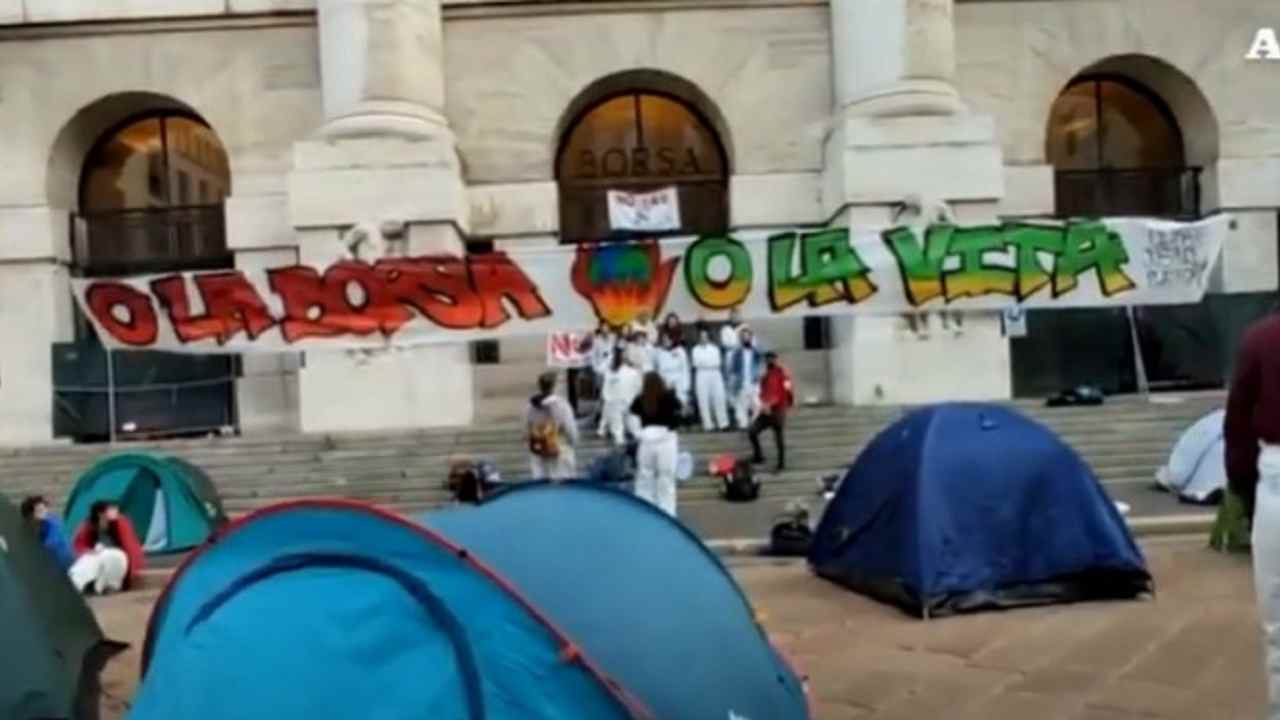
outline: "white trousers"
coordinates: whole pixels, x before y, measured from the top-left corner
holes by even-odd
[[[610,437],[615,445],[621,446],[625,441],[625,420],[629,408],[626,403],[619,401],[606,401],[603,405],[601,415],[600,425],[598,429],[598,435]]]
[[[574,479],[576,475],[576,454],[573,447],[561,444],[559,457],[553,458],[545,458],[535,455],[530,455],[531,472],[533,480],[557,480]]]
[[[682,407],[687,409],[689,398],[689,381],[687,375],[680,373],[662,375],[665,385],[675,393]]]
[[[704,430],[723,430],[729,426],[729,420],[724,379],[720,369],[698,369],[695,376],[695,390],[699,412]]]
[[[635,492],[637,496],[653,504],[673,517],[676,517],[676,470],[678,454],[678,437],[676,433],[661,427],[649,427],[641,431],[637,455],[637,469],[635,485]]]
[[[758,404],[759,392],[760,388],[758,384],[744,384],[735,397],[733,409],[735,424],[742,429],[749,428]]]
[[[79,557],[68,570],[68,574],[76,591],[83,591],[88,585],[97,595],[105,592],[122,590],[128,571],[128,557],[123,551],[117,548],[100,547]]]
[[[1258,463],[1259,476],[1256,506],[1252,531],[1252,557],[1258,608],[1264,634],[1265,664],[1268,680],[1269,700],[1266,718],[1270,720],[1280,720],[1280,447],[1264,446],[1260,453]]]

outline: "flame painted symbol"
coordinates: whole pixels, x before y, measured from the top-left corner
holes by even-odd
[[[656,240],[632,244],[578,245],[572,269],[572,281],[574,289],[591,303],[598,318],[611,326],[621,326],[631,322],[644,312],[654,318],[660,313],[667,298],[673,276],[680,260],[679,256],[663,260]]]

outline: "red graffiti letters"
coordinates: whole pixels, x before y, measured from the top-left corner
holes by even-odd
[[[510,317],[503,305],[503,300],[510,301],[521,318],[528,320],[549,316],[551,311],[540,295],[537,288],[522,270],[511,261],[505,252],[496,252],[474,257],[470,263],[473,283],[479,293],[484,307],[482,325],[486,328],[497,328]]]
[[[243,332],[252,341],[278,325],[281,338],[289,344],[308,339],[378,334],[390,338],[419,314],[437,326],[451,330],[496,329],[514,316],[528,321],[552,315],[537,286],[505,253],[465,257],[444,255],[382,260],[373,265],[355,260],[339,261],[322,272],[303,265],[266,270],[266,285],[278,302],[274,311],[261,290],[238,270],[189,276],[203,306],[203,313],[193,310],[187,275],[172,275],[153,280],[148,287],[165,311],[177,339],[185,344],[211,340],[223,345]],[[102,328],[122,343],[134,346],[152,345],[158,338],[158,324],[152,298],[129,284],[105,281],[92,283],[85,292],[86,303]]]
[[[190,343],[212,338],[222,345],[242,331],[251,339],[257,338],[276,324],[264,302],[250,283],[238,271],[198,275],[193,278],[205,307],[205,315],[192,316],[184,278],[178,274],[151,282],[151,290],[167,311],[175,332],[181,342]]]
[[[396,259],[379,261],[375,267],[387,283],[397,302],[411,306],[428,319],[444,328],[455,330],[464,330],[481,326],[484,307],[471,283],[466,264],[456,256],[439,256],[402,260]]]
[[[100,326],[122,343],[135,346],[146,346],[155,342],[158,334],[157,317],[150,298],[146,295],[125,284],[116,282],[102,282],[93,284],[85,293],[85,299],[90,311]]]

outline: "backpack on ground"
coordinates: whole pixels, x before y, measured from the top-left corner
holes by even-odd
[[[754,476],[754,470],[750,460],[738,460],[728,475],[722,476],[724,499],[735,502],[747,502],[756,500],[760,493],[760,483]]]
[[[478,504],[500,484],[501,480],[496,468],[492,463],[481,461],[462,460],[451,463],[447,486],[456,501],[469,504]]]
[[[529,448],[531,453],[540,458],[553,459],[560,457],[560,445],[558,424],[554,418],[550,417],[532,423],[529,432]]]
[[[813,539],[813,534],[808,506],[798,501],[793,501],[788,503],[784,512],[776,520],[770,534],[769,554],[777,556],[807,556]]]

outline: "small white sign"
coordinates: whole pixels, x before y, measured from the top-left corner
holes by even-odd
[[[1019,306],[1004,308],[1002,316],[1005,337],[1016,338],[1026,337],[1028,332],[1025,309]]]
[[[1275,28],[1260,28],[1256,33],[1245,58],[1249,60],[1263,60],[1280,61],[1280,39]]]
[[[619,230],[651,231],[664,231],[677,230],[681,227],[678,194],[675,186],[650,193],[637,194],[611,190],[607,192],[610,223],[612,229]]]
[[[547,363],[548,367],[565,368],[581,368],[589,365],[590,358],[591,336],[585,333],[565,332],[558,332],[548,334],[547,353]]]

